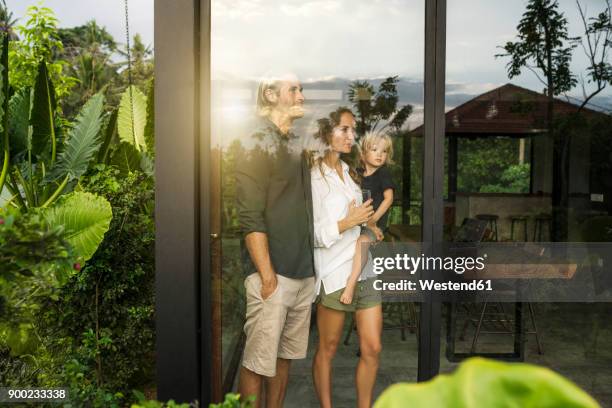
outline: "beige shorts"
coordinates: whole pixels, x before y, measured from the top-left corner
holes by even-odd
[[[276,375],[276,364],[277,358],[290,359],[298,359],[305,358],[308,344],[312,299],[314,295],[314,277],[299,279],[292,279],[277,274],[277,289],[264,301],[261,296],[261,279],[259,273],[252,273],[245,279],[246,297],[246,322],[244,328],[246,339],[242,365],[248,369],[260,375],[272,377]]]

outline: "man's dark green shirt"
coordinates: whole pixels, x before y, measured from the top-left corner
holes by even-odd
[[[267,120],[263,120],[248,142],[247,153],[236,165],[236,189],[238,217],[243,237],[252,232],[262,232],[267,234],[270,256],[275,272],[283,276],[296,279],[314,276],[312,198],[309,166],[302,151],[300,139],[291,133],[282,134],[276,125]],[[242,259],[247,274],[257,272],[243,241],[242,246]]]

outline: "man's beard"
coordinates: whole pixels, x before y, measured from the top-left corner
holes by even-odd
[[[294,105],[289,108],[288,113],[291,118],[299,118],[303,117],[305,112],[304,109],[303,105]]]

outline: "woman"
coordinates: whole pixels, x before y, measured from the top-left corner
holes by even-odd
[[[313,361],[313,380],[321,406],[325,408],[331,407],[332,360],[342,336],[346,312],[354,312],[356,325],[359,335],[360,357],[356,371],[356,382],[358,407],[371,407],[373,390],[377,373],[381,348],[382,314],[380,294],[372,288],[372,279],[367,279],[364,272],[360,278],[351,304],[343,304],[340,299],[350,274],[357,241],[361,232],[361,225],[367,223],[373,213],[371,199],[360,205],[362,190],[356,182],[356,173],[341,159],[341,155],[351,152],[355,136],[355,117],[349,109],[341,108],[331,114],[329,119],[320,120],[318,137],[324,146],[318,159],[312,161],[311,175],[315,244],[315,265],[316,279],[315,288],[317,308],[316,312],[319,341]]]

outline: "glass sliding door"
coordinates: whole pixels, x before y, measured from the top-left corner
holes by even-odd
[[[509,361],[524,361],[550,368],[572,380],[605,406],[612,404],[612,396],[609,385],[612,380],[612,325],[609,318],[612,308],[602,276],[609,274],[610,265],[606,258],[612,238],[612,151],[610,145],[612,88],[594,77],[590,54],[607,67],[610,59],[601,54],[603,47],[589,48],[596,40],[595,33],[604,37],[610,33],[589,26],[599,14],[610,16],[606,2],[588,2],[588,8],[574,1],[559,0],[555,9],[567,34],[554,51],[569,56],[567,61],[556,62],[553,81],[549,82],[544,71],[549,67],[528,50],[538,49],[545,40],[521,37],[519,23],[525,16],[527,2],[500,2],[448,0],[447,15],[446,94],[444,241],[453,244],[470,232],[470,225],[483,225],[483,234],[472,234],[474,242],[512,258],[507,264],[522,265],[515,277],[491,272],[495,282],[507,277],[505,290],[515,301],[493,295],[484,301],[475,302],[463,299],[445,307],[441,356],[441,372],[449,372],[465,357],[481,355]],[[524,297],[516,295],[516,285],[522,285]],[[517,50],[526,45],[527,53],[521,57]]]
[[[243,328],[246,310],[244,245],[241,239],[244,227],[238,217],[236,170],[246,160],[259,152],[257,131],[262,109],[257,110],[258,86],[271,78],[291,78],[303,88],[303,115],[290,123],[289,129],[296,137],[297,148],[320,152],[321,140],[316,138],[322,123],[341,107],[351,109],[356,121],[355,147],[344,160],[356,169],[362,165],[356,148],[368,132],[384,133],[391,138],[393,157],[386,165],[395,186],[393,200],[383,229],[386,243],[421,240],[423,197],[423,138],[415,136],[412,131],[422,125],[424,113],[424,64],[425,2],[421,0],[397,2],[345,1],[274,1],[262,2],[211,0],[211,126],[213,170],[211,174],[214,198],[211,209],[212,225],[220,225],[220,244],[213,253],[212,266],[213,290],[213,329],[211,336],[219,355],[213,359],[216,396],[237,389],[237,375],[245,345]],[[375,395],[396,381],[416,381],[417,365],[419,304],[412,303],[383,302],[383,348]],[[352,315],[347,314],[341,343],[334,361],[334,403],[339,406],[355,406],[354,372],[358,361],[358,338],[353,326]],[[318,337],[313,315],[307,358],[293,363],[285,406],[318,406],[311,378],[312,359]]]

